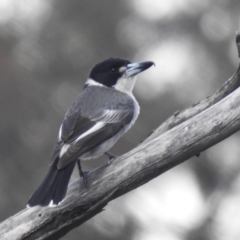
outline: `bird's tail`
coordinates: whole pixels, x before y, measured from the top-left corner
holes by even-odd
[[[57,205],[58,204],[62,201],[66,194],[69,181],[74,168],[76,162],[75,161],[70,164],[66,167],[62,169],[58,169],[57,167],[58,159],[56,159],[53,163],[47,175],[44,180],[28,201],[28,207],[32,207],[37,205],[46,206],[50,204],[50,203],[53,204]]]

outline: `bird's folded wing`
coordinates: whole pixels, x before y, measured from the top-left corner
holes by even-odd
[[[116,134],[126,125],[130,123],[133,117],[134,113],[133,109],[129,107],[125,109],[117,110],[106,110],[98,111],[93,115],[89,117],[82,116],[80,111],[78,112],[72,112],[72,114],[68,114],[65,118],[59,132],[59,140],[54,149],[52,157],[53,162],[59,154],[60,156],[58,166],[59,168],[63,168],[69,164],[83,154],[91,150]]]

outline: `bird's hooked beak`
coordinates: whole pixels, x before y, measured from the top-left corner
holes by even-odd
[[[148,62],[135,63],[131,63],[127,65],[127,68],[124,75],[127,77],[129,77],[137,75],[137,74],[142,72],[149,68],[153,65],[155,66],[154,62],[150,61],[146,61]]]

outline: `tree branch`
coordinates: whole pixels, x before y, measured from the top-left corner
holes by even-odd
[[[148,141],[160,135],[174,127],[178,125],[196,115],[215,104],[228,95],[240,86],[240,66],[239,66],[235,74],[228,80],[224,83],[224,85],[210,96],[196,104],[182,110],[180,110],[174,113],[174,115],[169,118],[156,129],[145,141]],[[239,32],[236,32],[236,42],[238,53],[239,59],[240,57],[240,36]]]
[[[133,150],[103,166],[90,172],[87,177],[88,181],[88,188],[86,189],[82,184],[80,180],[73,182],[70,186],[65,200],[58,207],[42,207],[38,206],[30,209],[25,209],[14,216],[9,218],[0,224],[0,239],[10,240],[15,239],[57,239],[66,234],[66,233],[102,211],[108,202],[146,183],[171,168],[183,162],[202,151],[221,141],[240,129],[240,89],[238,88],[240,81],[239,67],[235,75],[231,78],[217,91],[213,95],[193,106],[176,113],[164,123],[145,141]],[[239,48],[239,34],[236,35],[238,50]]]

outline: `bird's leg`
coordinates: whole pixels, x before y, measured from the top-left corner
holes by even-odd
[[[83,177],[84,175],[84,173],[81,167],[81,164],[79,159],[78,158],[77,163],[80,177]]]
[[[86,188],[87,186],[87,179],[86,172],[85,172],[82,170],[80,161],[78,158],[77,162],[79,173],[81,179],[82,177],[84,187]]]
[[[104,154],[108,156],[109,158],[109,160],[116,158],[117,156],[110,152],[105,152]]]

